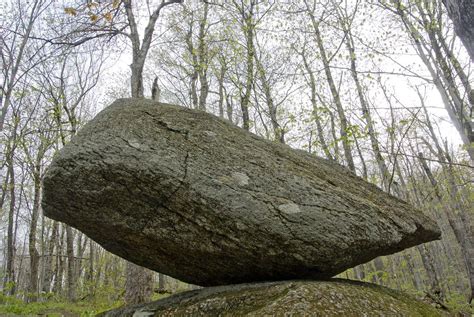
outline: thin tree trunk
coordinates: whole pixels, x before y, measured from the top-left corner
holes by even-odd
[[[150,301],[153,293],[153,272],[147,269],[134,264],[130,262],[127,262],[126,275],[126,288],[125,295],[124,299],[127,305],[130,305],[142,303]]]
[[[305,0],[307,11],[310,17],[312,24],[316,42],[318,47],[321,58],[323,65],[326,77],[336,108],[339,117],[340,123],[340,134],[342,141],[343,148],[346,161],[348,167],[351,171],[355,172],[355,167],[351,149],[350,142],[347,132],[349,131],[349,124],[344,111],[338,90],[334,81],[329,62],[319,27],[319,22],[317,22],[315,17],[308,4]]]
[[[76,281],[77,283],[75,272],[75,267],[74,244],[74,232],[70,226],[66,226],[66,242],[67,264],[67,296],[69,301],[72,302],[76,301]]]
[[[448,205],[443,209],[445,210],[450,224],[457,240],[463,252],[464,261],[467,269],[470,283],[470,293],[468,302],[471,303],[474,297],[474,237],[471,231],[470,219],[466,216],[466,212],[462,206],[458,203],[458,199],[456,196],[456,190],[457,192],[456,184],[451,184],[450,195],[454,210],[456,210],[456,215]],[[433,187],[435,189],[438,185],[424,157],[419,152],[419,160],[425,172]],[[441,196],[437,196],[440,202],[443,203]]]
[[[198,109],[206,112],[206,103],[209,91],[209,85],[207,77],[208,65],[209,62],[208,49],[206,41],[206,31],[208,15],[209,7],[208,1],[203,3],[204,8],[204,12],[203,17],[200,21],[199,25],[198,44],[198,56],[199,58],[198,71],[200,86],[200,91]]]
[[[421,280],[420,276],[416,269],[415,265],[413,263],[413,259],[411,254],[409,250],[406,250],[403,254],[404,260],[405,260],[407,265],[406,265],[409,271],[409,274],[413,277],[412,282],[413,280],[413,285],[415,289],[419,291],[423,289],[423,284]]]
[[[309,77],[309,84],[311,91],[311,102],[313,110],[312,117],[315,121],[318,135],[318,140],[325,155],[328,160],[334,160],[334,158],[330,152],[329,148],[325,139],[323,130],[319,114],[318,106],[316,100],[317,96],[316,85],[316,80],[313,72],[307,60],[305,50],[302,51],[301,54],[303,60],[303,64],[307,73]]]
[[[388,191],[390,177],[390,173],[381,152],[378,140],[377,140],[375,127],[369,109],[368,105],[365,98],[363,89],[358,74],[357,69],[355,48],[351,30],[346,29],[346,45],[350,55],[350,62],[351,74],[356,86],[357,93],[362,110],[363,116],[365,120],[369,137],[374,155],[382,177],[382,184],[384,189]],[[346,23],[342,23],[343,27]]]
[[[62,293],[63,291],[63,284],[64,266],[64,262],[63,253],[65,226],[67,225],[63,225],[62,227],[61,225],[61,232],[59,238],[58,240],[57,238],[56,253],[57,251],[55,270],[54,274],[55,276],[55,282],[53,288],[53,292],[58,295]]]
[[[443,0],[443,2],[446,6],[449,14],[452,20],[457,34],[463,42],[467,50],[470,55],[472,61],[474,61],[474,3],[470,0]]]
[[[468,134],[470,126],[468,121],[465,117],[466,113],[462,110],[463,106],[462,101],[457,92],[456,86],[449,72],[449,68],[446,64],[446,62],[442,56],[440,47],[438,42],[434,36],[432,31],[433,25],[429,24],[425,27],[427,33],[430,39],[430,46],[425,42],[417,27],[412,23],[404,10],[400,0],[391,0],[396,8],[396,13],[402,21],[407,32],[412,39],[418,54],[429,71],[435,85],[440,94],[451,121],[457,130],[465,146],[471,160],[474,162],[474,142],[471,142]],[[431,50],[435,51],[435,56],[432,57]],[[431,62],[432,59],[436,62]]]
[[[53,221],[51,232],[51,234],[48,245],[48,250],[44,260],[45,271],[44,275],[43,284],[42,282],[43,287],[42,288],[43,292],[48,293],[52,291],[53,266],[53,259],[54,259],[53,255],[56,244],[57,246],[58,234],[58,230],[59,224],[55,221]],[[55,251],[59,254],[60,252],[59,250]]]
[[[227,119],[232,123],[234,123],[233,112],[233,105],[232,96],[229,96],[226,92],[225,88],[224,87],[224,92],[226,103],[226,111]]]
[[[40,259],[38,251],[36,247],[36,239],[37,225],[39,213],[40,201],[40,192],[41,188],[40,167],[38,160],[37,160],[35,168],[34,177],[34,198],[31,219],[29,234],[29,244],[30,266],[30,301],[37,301],[38,295],[38,281],[39,277],[38,275],[39,261]]]
[[[438,299],[443,302],[445,298],[438,276],[437,271],[435,267],[433,257],[430,252],[428,248],[423,245],[419,245],[417,248],[419,252],[425,269],[427,273],[430,285],[430,289],[431,295],[435,296]]]
[[[261,62],[257,55],[258,54],[254,54],[258,73],[260,78],[267,105],[267,106],[275,140],[285,145],[285,132],[280,125],[278,121],[277,114],[277,107],[274,102],[271,90],[270,84],[268,81],[264,67]]]
[[[224,90],[224,81],[226,70],[227,70],[225,64],[221,62],[220,72],[218,76],[217,75],[218,81],[218,93],[219,97],[218,102],[219,116],[220,118],[224,118],[224,103],[225,99]]]
[[[87,278],[86,280],[88,285],[89,291],[89,295],[92,299],[95,296],[94,291],[94,256],[95,252],[94,243],[90,238],[89,241],[89,265],[88,269]]]
[[[160,292],[165,292],[166,290],[165,281],[166,283],[165,279],[165,275],[161,273],[158,274],[159,282],[159,287],[158,287]]]
[[[195,48],[193,42],[193,17],[194,15],[192,10],[189,15],[191,20],[190,22],[188,31],[185,38],[189,54],[191,55],[192,65],[192,70],[190,78],[190,87],[191,85],[190,93],[192,108],[197,110],[199,102],[197,91],[197,83],[199,75],[198,71],[199,63]]]
[[[15,279],[15,268],[14,261],[15,253],[14,222],[16,202],[15,185],[15,172],[13,164],[13,153],[10,151],[7,164],[8,164],[9,174],[10,179],[9,188],[9,196],[10,201],[8,215],[7,240],[7,247],[6,270],[6,274],[4,280],[3,289],[6,290],[6,295],[14,295],[16,291],[16,286],[14,285]]]
[[[252,0],[250,2],[250,10],[246,15],[244,11],[242,11],[243,27],[245,35],[247,51],[246,54],[246,62],[247,68],[245,88],[244,94],[241,97],[241,107],[243,122],[243,128],[248,131],[250,130],[250,122],[249,109],[251,92],[254,84],[254,56],[255,52],[254,39],[254,29],[255,27],[253,18],[254,1]]]

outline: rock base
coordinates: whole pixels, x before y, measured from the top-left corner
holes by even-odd
[[[444,312],[440,311],[425,303],[418,301],[403,293],[372,284],[347,280],[334,279],[326,281],[290,281],[244,284],[205,288],[198,290],[181,293],[155,302],[112,310],[100,315],[109,317],[114,316],[430,316],[443,316]]]

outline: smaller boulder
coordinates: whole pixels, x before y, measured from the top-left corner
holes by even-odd
[[[346,280],[333,279],[328,281],[291,281],[245,284],[207,288],[182,293],[157,301],[118,309],[106,312],[100,315],[105,317],[126,316],[427,316],[432,317],[445,315],[443,311],[438,310],[403,293],[372,284]]]

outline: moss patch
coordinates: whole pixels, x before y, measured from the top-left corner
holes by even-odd
[[[372,284],[347,280],[334,279],[326,281],[292,281],[245,284],[206,288],[196,291],[187,292],[154,302],[142,305],[112,311],[105,314],[107,316],[131,316],[137,312],[145,312],[157,316],[208,315],[231,316],[259,316],[270,315],[281,316],[286,315],[299,316],[303,315],[320,316],[425,316],[429,317],[446,315],[446,313],[438,310],[403,293]]]

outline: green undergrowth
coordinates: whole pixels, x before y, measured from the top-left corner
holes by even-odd
[[[26,303],[22,300],[15,297],[5,296],[0,293],[0,316],[46,316],[83,317],[94,316],[99,313],[123,306],[123,300],[112,301],[110,300],[89,300],[79,301],[75,303],[70,303],[66,301],[52,297],[38,302],[30,303]],[[470,316],[474,316],[474,311],[466,304],[464,296],[449,296],[444,304],[449,307],[451,315]],[[411,293],[412,297],[422,299],[422,293],[412,292],[408,291],[406,293]],[[165,297],[169,295],[155,294],[152,299],[154,301]],[[395,292],[393,294],[399,294]]]
[[[94,316],[99,313],[113,309],[121,306],[124,304],[122,300],[113,301],[107,300],[94,300],[80,301],[73,303],[51,297],[38,302],[26,303],[22,300],[15,297],[7,296],[0,294],[0,316],[49,316],[53,317],[57,316],[72,317],[83,317]],[[155,294],[151,300],[157,300],[168,295]]]
[[[0,315],[3,316],[59,316],[71,317],[80,316],[95,316],[97,313],[121,306],[123,302],[107,303],[109,302],[82,301],[74,303],[62,302],[63,301],[50,300],[42,302],[25,303],[24,301],[16,298],[2,296],[2,301],[0,305]]]

